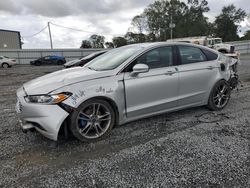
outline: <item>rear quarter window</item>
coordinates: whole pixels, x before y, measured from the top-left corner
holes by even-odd
[[[196,47],[190,46],[181,46],[183,45],[179,46],[179,49],[181,61],[182,64],[188,64],[202,62],[207,61],[207,59],[205,55],[201,50],[201,49]]]
[[[217,59],[218,58],[218,54],[215,53],[208,50],[202,49],[201,49],[206,56],[208,61],[212,61]]]

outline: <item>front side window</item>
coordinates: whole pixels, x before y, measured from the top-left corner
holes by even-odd
[[[136,64],[144,64],[148,65],[150,69],[165,67],[167,67],[173,65],[173,58],[172,47],[162,47],[155,49],[148,52],[141,56],[136,60]]]
[[[188,64],[200,62],[207,61],[207,59],[203,52],[198,48],[197,47],[187,46],[179,46],[180,55],[182,64]]]

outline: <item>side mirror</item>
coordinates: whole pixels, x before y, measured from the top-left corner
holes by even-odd
[[[132,71],[131,76],[136,76],[140,73],[144,73],[149,71],[149,69],[148,65],[144,64],[136,64],[133,68],[133,73]]]

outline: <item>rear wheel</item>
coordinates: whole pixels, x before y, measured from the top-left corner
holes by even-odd
[[[209,98],[208,105],[209,109],[214,110],[220,110],[222,109],[228,104],[230,97],[231,90],[229,84],[224,80],[220,80],[222,81],[218,81],[213,88]]]
[[[111,105],[107,102],[103,100],[95,99],[84,102],[77,109],[77,110],[72,113],[71,118],[70,125],[70,129],[73,135],[80,140],[86,142],[96,141],[102,138],[108,134],[114,125],[115,121],[115,114],[114,110]]]
[[[8,63],[3,63],[2,66],[4,68],[9,68],[10,67]]]

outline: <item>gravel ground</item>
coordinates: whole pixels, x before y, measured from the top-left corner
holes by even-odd
[[[250,187],[250,91],[250,58],[245,57],[239,70],[244,86],[238,91],[233,91],[231,100],[228,106],[222,111],[215,113],[209,111],[204,107],[194,108],[145,119],[134,122],[115,128],[109,137],[104,140],[94,143],[82,143],[74,139],[60,141],[57,146],[37,133],[31,132],[24,134],[20,131],[14,109],[16,97],[15,92],[23,83],[31,79],[62,68],[54,66],[41,67],[19,66],[9,69],[0,69],[0,165],[0,187],[132,187]]]

